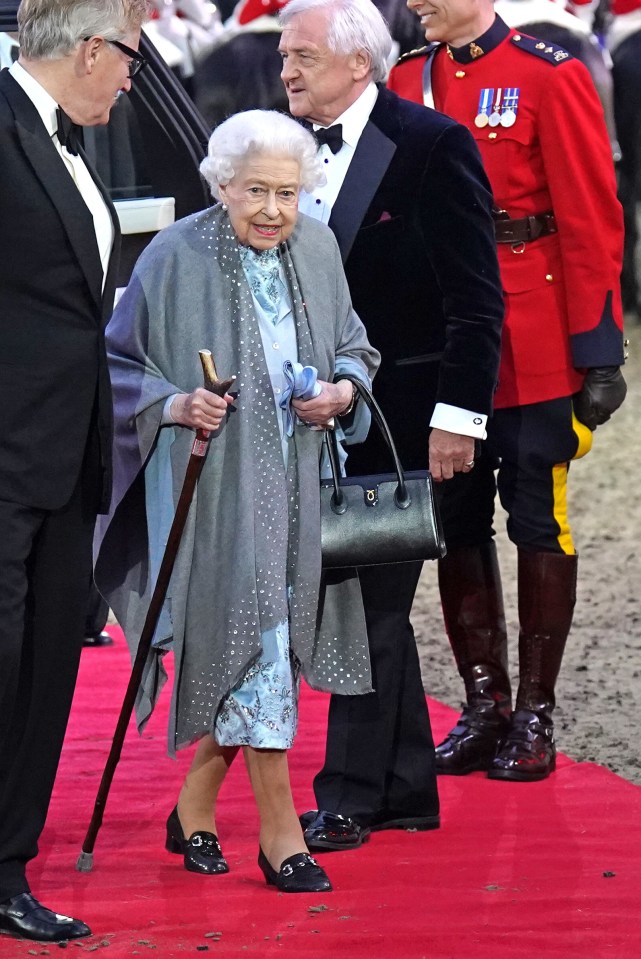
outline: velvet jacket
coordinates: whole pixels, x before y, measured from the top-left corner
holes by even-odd
[[[435,401],[490,414],[498,369],[503,303],[491,214],[492,195],[474,140],[465,128],[441,114],[402,99],[382,87],[359,141],[329,221],[340,246],[354,308],[365,324],[371,344],[379,350],[383,359],[373,388],[387,418],[406,469],[426,468],[429,423]],[[348,470],[353,473],[389,471],[391,464],[373,429],[366,443],[350,451]]]

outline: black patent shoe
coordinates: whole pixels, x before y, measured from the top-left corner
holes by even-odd
[[[322,810],[315,810],[304,814],[299,818],[303,829],[305,842],[309,849],[315,851],[337,851],[358,848],[368,839],[371,831],[370,827],[362,825],[352,818]]]
[[[496,713],[491,714],[491,718],[471,706],[466,705],[457,723],[444,740],[435,750],[436,761],[435,766],[438,775],[466,775],[472,772],[489,770],[501,742],[508,730],[508,720]]]
[[[325,872],[308,853],[297,853],[284,860],[278,873],[271,865],[259,846],[258,865],[264,875],[267,885],[275,885],[279,891],[288,893],[323,892],[332,890],[331,882]]]
[[[529,710],[519,709],[513,715],[509,730],[496,756],[491,763],[488,773],[489,779],[529,782],[545,779],[555,770],[556,752],[552,722]]]
[[[91,930],[86,924],[79,920],[56,913],[44,906],[30,893],[22,893],[0,904],[0,929],[17,936],[42,942],[59,942],[91,936]]]
[[[223,855],[217,836],[211,832],[203,831],[194,832],[187,841],[184,836],[176,806],[168,818],[167,822],[166,851],[176,854],[183,854],[185,870],[209,875],[229,872],[229,866]]]
[[[94,634],[86,635],[83,640],[83,647],[92,647],[94,648],[110,646],[114,644],[113,638],[105,631]]]

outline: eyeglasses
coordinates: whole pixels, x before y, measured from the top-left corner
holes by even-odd
[[[128,75],[130,79],[134,77],[146,66],[148,62],[142,54],[119,41],[110,40],[105,41],[116,47],[130,59],[128,65]],[[91,37],[84,37],[83,39],[85,42],[93,38]]]

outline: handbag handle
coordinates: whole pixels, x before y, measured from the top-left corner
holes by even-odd
[[[359,395],[370,409],[372,416],[382,435],[390,452],[393,461],[398,483],[394,496],[396,506],[401,509],[407,509],[411,503],[411,498],[407,490],[403,469],[390,430],[380,407],[369,389],[358,379],[347,374],[341,374],[338,378],[349,380],[355,387]],[[326,433],[328,455],[334,488],[331,505],[334,512],[341,514],[347,510],[347,504],[340,483],[338,448],[335,432],[331,430]]]

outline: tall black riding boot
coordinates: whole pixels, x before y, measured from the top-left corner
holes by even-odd
[[[445,625],[460,675],[464,681],[467,701],[457,724],[436,750],[436,769],[439,774],[462,775],[478,770],[487,770],[507,729],[511,708],[511,692],[507,664],[507,639],[500,574],[494,541],[478,547],[460,547],[453,550],[439,563],[439,582]]]
[[[519,688],[509,731],[489,771],[489,778],[517,781],[534,781],[546,778],[555,768],[556,749],[554,740],[552,714],[555,704],[555,686],[572,620],[576,597],[577,556],[545,552],[531,553],[518,550],[518,588],[520,631],[519,642]]]

